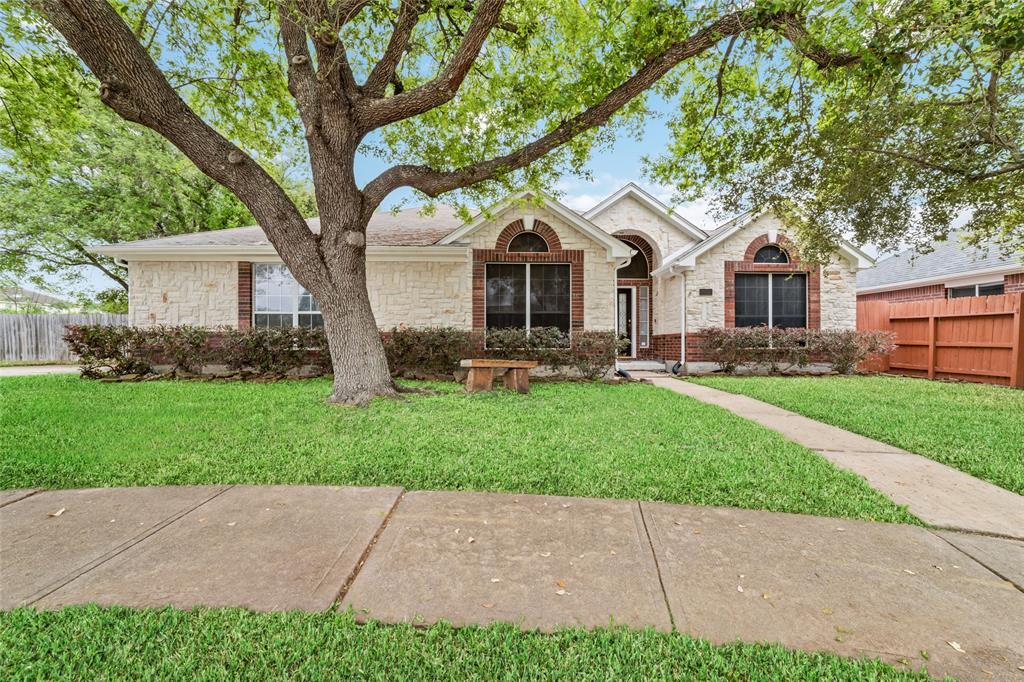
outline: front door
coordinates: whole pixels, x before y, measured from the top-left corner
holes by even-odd
[[[630,287],[617,288],[617,313],[619,338],[628,341],[628,347],[619,351],[619,355],[625,357],[633,357],[634,353],[634,341],[633,337],[634,327],[633,301],[634,289]]]

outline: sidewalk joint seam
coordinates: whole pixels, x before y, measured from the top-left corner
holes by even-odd
[[[25,495],[9,501],[2,504],[0,504],[0,508],[6,507],[29,498],[41,492],[44,492],[44,489],[34,489],[29,492]]]
[[[42,588],[25,599],[21,605],[26,606],[39,601],[128,550],[199,508],[235,487],[234,485],[229,485],[194,505],[168,517],[151,528],[127,540],[120,545]]]
[[[329,607],[332,611],[339,606],[355,581],[376,545],[379,539],[407,493],[403,488],[382,520],[377,530],[372,537],[349,575],[343,584]]]
[[[1024,586],[1018,584],[1013,580],[1007,577],[980,559],[954,543],[937,533],[931,533],[953,548],[970,559],[974,561],[993,574],[1002,580],[1008,583],[1020,592],[1024,593]]]
[[[638,508],[653,560],[660,589],[669,617],[671,630],[676,631],[677,629],[673,612],[672,611],[657,555],[657,553],[654,548],[649,527],[647,522],[642,503],[638,500],[636,503]]]

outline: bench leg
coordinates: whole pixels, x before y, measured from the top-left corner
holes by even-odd
[[[525,394],[529,392],[529,379],[528,370],[524,368],[509,368],[504,375],[504,384],[506,388]]]
[[[466,390],[469,392],[475,392],[488,391],[492,390],[493,384],[493,368],[470,368],[466,380]]]

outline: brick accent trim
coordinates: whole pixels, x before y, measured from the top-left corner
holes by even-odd
[[[496,249],[473,249],[472,284],[472,329],[485,332],[486,321],[485,304],[485,266],[489,263],[557,263],[570,265],[570,330],[584,329],[584,293],[585,287],[583,261],[585,253],[581,250],[561,250],[544,253],[509,253]]]
[[[253,282],[252,273],[252,263],[243,261],[238,262],[238,318],[237,325],[239,329],[249,329],[252,325],[253,296],[252,289]]]
[[[640,236],[631,234],[614,233],[613,236],[622,241],[630,245],[635,247],[643,253],[646,258],[650,270],[656,269],[657,265],[654,258],[654,253],[652,245],[644,238]]]
[[[507,225],[498,236],[495,246],[495,250],[508,253],[508,246],[514,236],[526,231],[524,221],[520,219]],[[535,220],[533,224],[533,231],[544,239],[548,246],[549,252],[562,251],[562,246],[559,238],[556,232],[547,224],[539,220]]]
[[[1015,273],[1015,274],[1004,275],[1004,294],[1024,292],[1024,273]]]
[[[735,327],[735,276],[737,272],[746,273],[805,273],[807,277],[807,328],[812,329],[820,329],[821,324],[820,277],[820,267],[801,264],[798,256],[789,247],[792,243],[783,235],[779,235],[775,242],[770,241],[768,235],[764,234],[751,241],[746,250],[742,261],[725,261],[724,266],[725,328]],[[791,262],[783,264],[754,263],[753,258],[759,248],[774,243],[785,249]],[[691,355],[688,347],[687,356]]]

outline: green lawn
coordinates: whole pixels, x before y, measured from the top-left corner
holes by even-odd
[[[692,380],[705,385],[750,396],[936,460],[1020,494],[1024,494],[1024,391],[989,385],[927,381],[918,379],[880,376],[840,377],[703,377]]]
[[[459,489],[644,499],[915,523],[915,519],[854,475],[837,469],[821,457],[731,413],[648,385],[536,384],[528,397],[505,391],[467,396],[456,384],[432,384],[435,395],[376,401],[366,409],[343,409],[323,402],[330,386],[324,379],[270,384],[190,382],[100,383],[68,375],[0,379],[0,489],[22,487],[73,487],[217,483],[399,485],[412,489]]]
[[[238,610],[133,610],[121,608],[76,607],[47,613],[23,609],[0,614],[0,678],[8,680],[37,679],[284,679],[487,679],[641,680],[658,679],[779,680],[902,680],[927,678],[870,660],[846,659],[826,654],[788,651],[775,645],[732,644],[718,647],[683,635],[613,628],[592,631],[566,630],[550,635],[521,631],[509,624],[455,629],[443,624],[421,629],[408,626],[356,625],[348,614],[254,613]]]

